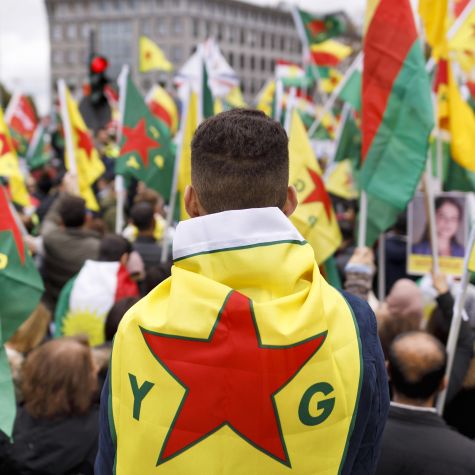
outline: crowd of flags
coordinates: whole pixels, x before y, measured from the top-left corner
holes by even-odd
[[[372,246],[406,208],[417,189],[429,162],[433,174],[444,190],[475,191],[475,2],[467,0],[447,1],[420,0],[416,13],[408,0],[368,0],[361,52],[344,40],[349,28],[345,17],[339,14],[317,15],[294,8],[293,15],[303,46],[303,59],[299,64],[280,60],[252,104],[284,125],[289,136],[290,180],[298,191],[299,205],[291,220],[314,249],[318,263],[331,269],[331,260],[342,238],[328,192],[349,200],[361,199],[359,244]],[[144,35],[139,43],[139,71],[160,70],[174,75],[175,95],[157,84],[143,97],[125,66],[117,80],[117,89],[111,88],[107,94],[117,126],[117,156],[114,170],[127,183],[133,178],[158,191],[169,205],[169,222],[187,218],[183,203],[183,191],[191,180],[190,144],[194,132],[202,120],[222,111],[245,106],[238,75],[227,62],[216,42],[210,39],[199,45],[180,70],[173,73],[173,66],[158,45]],[[9,202],[30,209],[34,205],[26,187],[25,176],[48,163],[52,158],[48,123],[38,117],[32,99],[15,93],[4,114],[0,109],[0,174],[3,184],[0,189],[0,283],[14,275],[34,290],[35,299],[41,288],[39,277],[29,278],[35,273]],[[90,211],[100,210],[92,187],[105,170],[91,132],[87,128],[75,99],[64,82],[58,84],[59,111],[54,117],[65,147],[65,165],[75,180],[76,190],[85,200]],[[2,307],[0,320],[21,323],[34,306],[17,310],[12,306]],[[323,171],[317,157],[315,143],[331,140],[335,145]],[[0,412],[0,426],[9,434],[11,420],[5,421]],[[6,331],[1,325],[0,344],[12,333],[13,326]],[[0,392],[12,389],[0,381]],[[1,295],[10,287],[1,283]],[[425,42],[430,48],[430,55],[425,50]]]

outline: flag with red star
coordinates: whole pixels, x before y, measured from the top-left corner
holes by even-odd
[[[10,436],[15,415],[15,397],[8,362],[5,356],[3,345],[14,333],[17,329],[30,315],[37,305],[43,292],[43,283],[25,244],[12,212],[5,188],[0,185],[0,327],[0,401],[0,429]]]
[[[293,223],[304,237],[312,245],[318,263],[321,264],[334,253],[339,246],[342,238],[329,196],[322,179],[322,174],[304,126],[298,112],[293,110],[289,138],[290,182],[296,187],[299,204],[291,217]]]
[[[74,171],[73,160],[77,171],[77,178],[79,187],[79,191],[86,203],[87,208],[93,211],[99,211],[99,206],[92,190],[92,186],[105,171],[105,167],[94,144],[92,136],[85,123],[82,117],[77,104],[65,86],[63,91],[60,87],[60,99],[62,106],[62,119],[66,141],[72,143],[72,149],[75,157],[69,157],[66,146],[66,166],[69,171]]]
[[[143,98],[131,78],[127,76],[123,81],[120,92],[124,105],[122,124],[122,136],[120,144],[120,154],[116,164],[116,173],[128,176],[132,176],[139,180],[144,182],[151,188],[158,191],[167,202],[170,195],[174,163],[175,148],[171,138],[170,131],[160,120],[151,113]]]
[[[303,27],[303,30],[305,34],[305,43],[310,45],[320,43],[333,37],[342,35],[347,30],[347,23],[345,18],[342,14],[315,15],[306,11],[298,9],[298,15],[297,17]]]
[[[9,191],[13,201],[20,206],[31,206],[31,200],[26,187],[24,177],[21,171],[18,158],[14,147],[8,127],[4,119],[2,110],[0,108],[0,175],[8,184]]]
[[[356,411],[361,373],[358,337],[351,312],[342,295],[323,279],[313,258],[313,250],[279,210],[244,210],[254,219],[242,220],[242,210],[190,220],[180,224],[183,233],[175,248],[175,262],[171,276],[129,311],[116,334],[112,356],[109,420],[116,445],[116,473],[205,474],[337,474],[344,464],[346,443]],[[283,225],[276,228],[266,219],[271,215]]]

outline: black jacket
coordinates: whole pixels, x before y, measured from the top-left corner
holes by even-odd
[[[382,447],[376,475],[464,475],[475,474],[475,443],[449,427],[437,413],[391,406],[383,436]]]
[[[40,420],[32,418],[25,409],[19,408],[15,422],[13,437],[14,441],[12,445],[3,434],[0,443],[0,474],[13,475],[92,475],[98,440],[98,411],[96,407],[85,415],[53,420]]]

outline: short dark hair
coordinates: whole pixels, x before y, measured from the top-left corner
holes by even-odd
[[[391,383],[394,389],[399,393],[411,399],[424,401],[428,399],[436,393],[444,377],[447,363],[447,354],[445,348],[439,340],[426,332],[418,331],[401,334],[395,338],[390,348],[388,359],[388,365]],[[413,347],[414,351],[419,351],[417,346],[417,339],[422,337],[433,346],[430,357],[425,359],[424,363],[416,365],[413,358],[409,354],[404,355],[402,351],[398,347],[403,340],[412,339],[416,341],[411,343],[416,343]]]
[[[448,196],[440,196],[435,199],[435,210],[437,210],[445,204],[450,204],[456,208],[457,208],[459,215],[459,220],[463,215],[463,209],[461,204],[459,200],[454,197]]]
[[[216,115],[203,122],[196,131],[191,144],[191,169],[192,183],[203,207],[208,214],[228,210],[267,207],[278,207],[282,209],[286,202],[289,172],[288,137],[283,127],[260,111],[247,109],[233,109]]]
[[[83,226],[85,222],[86,216],[86,204],[84,199],[80,197],[71,195],[66,195],[61,198],[61,201],[59,207],[59,214],[62,221],[65,227],[70,228],[77,228]]]
[[[152,229],[154,225],[154,210],[152,206],[149,202],[143,202],[135,203],[131,209],[130,216],[133,224],[137,227],[139,231],[146,231]]]
[[[167,262],[152,266],[147,268],[142,288],[143,291],[143,295],[146,295],[158,285],[169,277],[170,277],[172,264],[169,260]]]
[[[122,318],[125,314],[133,305],[139,301],[139,297],[126,297],[117,301],[111,308],[108,313],[106,317],[104,329],[105,337],[105,341],[112,341],[117,331],[120,322]]]
[[[124,254],[130,254],[131,250],[131,245],[129,241],[123,237],[118,235],[110,234],[102,238],[100,243],[98,260],[106,262],[115,262],[119,261]]]

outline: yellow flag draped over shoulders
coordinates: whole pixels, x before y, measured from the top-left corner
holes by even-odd
[[[343,465],[355,419],[362,377],[361,348],[357,326],[351,309],[341,294],[326,283],[319,273],[312,248],[277,207],[223,212],[179,223],[174,244],[174,264],[171,276],[131,309],[123,319],[115,339],[111,367],[111,385],[112,431],[116,439],[116,474],[166,474],[337,474]]]

